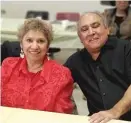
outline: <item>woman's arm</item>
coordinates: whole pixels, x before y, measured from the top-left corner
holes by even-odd
[[[65,75],[66,76],[60,79],[60,83],[62,84],[60,90],[56,99],[55,108],[55,110],[56,112],[65,113],[71,114],[73,111],[73,104],[71,100],[71,98],[73,90],[73,80],[71,76],[71,73],[68,71],[66,71]]]

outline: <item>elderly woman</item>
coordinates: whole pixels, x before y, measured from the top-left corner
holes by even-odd
[[[130,40],[131,40],[131,7],[129,6],[131,3],[131,1],[119,0],[115,0],[117,1],[110,1],[110,3],[113,7],[114,6],[116,7],[112,9],[107,9],[105,10],[105,14],[107,17],[107,19],[109,23],[110,30],[110,34],[113,35],[117,36],[119,38]]]
[[[2,82],[1,86],[2,86],[1,104],[4,106],[29,109],[55,112],[66,113],[72,113],[73,109],[73,105],[70,98],[72,94],[73,86],[73,82],[70,71],[65,67],[59,64],[54,61],[47,58],[47,53],[50,43],[52,39],[52,29],[50,24],[42,20],[36,19],[29,19],[24,22],[24,23],[20,28],[18,32],[18,37],[20,41],[20,43],[21,49],[24,55],[24,58],[17,57],[13,57],[7,58],[3,61],[2,66],[2,76],[1,78]]]

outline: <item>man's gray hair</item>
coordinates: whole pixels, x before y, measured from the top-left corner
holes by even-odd
[[[86,12],[82,14],[78,22],[77,23],[77,30],[79,30],[79,24],[81,20],[82,17],[90,13],[98,15],[102,21],[105,27],[108,28],[108,22],[106,17],[104,13],[100,13],[99,11],[93,11],[89,12]]]

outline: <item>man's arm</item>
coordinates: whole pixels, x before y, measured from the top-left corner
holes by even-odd
[[[126,76],[128,79],[130,84],[124,95],[118,103],[114,105],[114,107],[109,110],[103,111],[101,111],[92,115],[90,118],[90,122],[93,123],[105,123],[112,119],[119,119],[120,117],[131,109],[131,94],[130,96],[131,92],[131,42],[129,42],[126,46],[126,54],[125,52],[126,56],[125,54],[126,58],[125,60],[126,66],[125,65],[126,69]]]
[[[112,109],[112,110],[116,111],[117,115],[117,119],[118,118],[122,115],[124,114],[131,109],[131,85],[130,85],[125,93],[123,97]]]
[[[130,85],[122,98],[114,107],[109,110],[103,111],[101,111],[92,115],[90,118],[90,123],[98,123],[102,122],[100,123],[105,123],[112,119],[119,119],[120,117],[121,116],[125,113],[129,111],[131,108],[131,94],[130,96],[131,92],[131,85]]]

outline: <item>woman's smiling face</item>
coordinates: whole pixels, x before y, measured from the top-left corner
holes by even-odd
[[[24,54],[26,58],[27,59],[32,61],[32,60],[34,61],[43,60],[48,50],[48,44],[49,44],[46,38],[42,32],[41,31],[33,30],[29,30],[24,36],[21,42],[21,47],[23,50]]]

